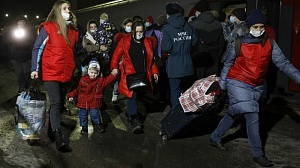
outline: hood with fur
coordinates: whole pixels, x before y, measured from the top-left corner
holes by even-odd
[[[91,20],[87,22],[86,29],[89,34],[94,34],[90,32],[90,28],[89,27],[91,23],[95,23],[98,29],[99,27],[96,21],[95,20]]]

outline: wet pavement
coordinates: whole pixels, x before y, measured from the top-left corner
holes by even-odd
[[[147,95],[139,105],[141,117],[144,124],[144,134],[131,134],[131,127],[127,124],[124,112],[126,108],[125,104],[126,100],[123,96],[119,96],[118,102],[114,104],[110,102],[111,96],[111,86],[105,92],[105,102],[107,102],[108,107],[103,111],[102,116],[103,121],[106,126],[106,133],[93,132],[92,125],[89,126],[89,133],[84,135],[80,134],[79,120],[77,116],[77,112],[74,104],[68,103],[67,107],[71,109],[71,114],[63,114],[62,126],[64,135],[67,139],[73,151],[69,153],[61,153],[56,151],[55,147],[55,143],[51,143],[46,136],[46,125],[41,134],[41,139],[35,144],[28,144],[27,141],[22,140],[16,130],[14,123],[15,101],[16,97],[14,93],[17,89],[15,76],[9,64],[0,64],[0,74],[1,78],[0,85],[0,132],[0,168],[11,168],[26,167],[38,168],[42,167],[69,168],[142,168],[236,168],[254,168],[259,166],[252,161],[251,151],[248,143],[246,131],[242,119],[229,130],[224,139],[225,144],[230,150],[225,152],[217,150],[209,145],[209,138],[211,133],[216,127],[218,123],[224,114],[224,110],[216,116],[202,117],[194,128],[184,136],[164,142],[158,133],[160,129],[160,121],[169,110],[169,106],[162,104],[154,103],[153,96]],[[273,95],[268,103],[262,109],[260,114],[261,134],[267,157],[274,161],[274,167],[283,168],[295,168],[300,167],[300,99],[278,93]]]

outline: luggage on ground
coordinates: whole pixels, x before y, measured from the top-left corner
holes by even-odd
[[[195,127],[199,126],[201,122],[203,123],[208,118],[216,115],[221,112],[224,104],[224,97],[220,95],[219,78],[214,75],[203,79],[198,80],[186,91],[179,97],[180,104],[176,106],[162,119],[161,124],[161,129],[159,133],[163,140],[167,140],[185,137],[193,131],[195,130]]]
[[[219,82],[220,78],[215,75],[211,75],[211,76],[195,81],[194,84],[179,97],[179,101],[185,113],[186,112],[198,112],[202,111],[208,107],[212,104],[213,104],[217,96],[219,96],[221,90],[219,86]]]

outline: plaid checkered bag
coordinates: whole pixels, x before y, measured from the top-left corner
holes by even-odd
[[[179,100],[184,112],[199,112],[214,103],[215,99],[215,98],[218,94],[217,90],[206,93],[212,85],[215,82],[219,82],[220,78],[215,75],[212,75],[206,78],[200,79],[194,82],[194,84],[179,97]]]

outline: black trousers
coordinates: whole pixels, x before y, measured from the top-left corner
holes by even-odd
[[[30,77],[31,69],[31,60],[28,60],[24,62],[20,62],[15,60],[11,60],[11,63],[14,69],[17,76],[17,80],[19,88],[19,92],[23,91],[29,87],[31,79]]]
[[[45,81],[44,84],[46,90],[48,94],[50,101],[50,121],[52,129],[53,130],[62,128],[61,127],[61,114],[64,109],[65,97],[67,93],[67,90],[69,86],[69,83],[64,83],[53,81]]]

